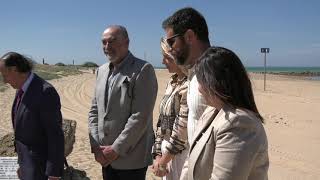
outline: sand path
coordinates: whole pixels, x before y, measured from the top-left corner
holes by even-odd
[[[263,91],[263,85],[262,76],[258,74],[252,75],[254,92],[258,108],[266,121],[265,126],[269,141],[269,152],[270,162],[269,179],[276,180],[302,179],[309,180],[320,179],[320,160],[319,156],[320,148],[320,119],[318,115],[320,104],[320,82],[311,81],[295,80],[279,76],[269,75],[267,83],[267,91]],[[63,117],[77,121],[76,141],[73,152],[68,158],[69,164],[79,169],[85,170],[92,180],[101,179],[101,168],[99,164],[95,162],[90,150],[88,136],[87,119],[95,84],[95,75],[89,73],[85,73],[81,75],[66,77],[50,81],[57,89],[61,98]],[[10,88],[5,91],[0,93],[0,135],[12,131],[10,113],[15,91]],[[154,111],[154,124],[156,123],[158,112],[159,101],[163,95],[169,75],[165,70],[156,70],[159,88],[156,105]],[[155,179],[151,172],[147,172],[147,180]]]

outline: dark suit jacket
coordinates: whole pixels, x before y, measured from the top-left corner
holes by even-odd
[[[13,121],[15,134],[15,143],[18,156],[18,163],[19,163],[22,175],[26,179],[42,179],[42,175],[47,176],[55,176],[59,177],[62,176],[64,163],[64,137],[62,127],[62,120],[60,99],[58,94],[53,86],[35,74],[34,77],[25,93],[15,116]],[[12,104],[14,109],[16,102]],[[40,172],[40,175],[34,175]],[[12,108],[12,116],[14,112]]]

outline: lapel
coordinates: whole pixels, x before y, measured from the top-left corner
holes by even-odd
[[[225,113],[224,114],[223,108],[219,111],[213,107],[208,106],[204,113],[203,114],[200,118],[203,122],[195,132],[194,137],[195,137],[190,147],[189,162],[190,169],[189,174],[189,178],[193,178],[194,174],[193,174],[195,166],[201,154],[204,147],[205,147],[208,140],[212,134],[213,129],[216,121],[218,120],[216,119],[223,117]]]
[[[214,107],[208,106],[201,117],[200,116],[199,122],[203,122],[202,124],[198,124],[199,129],[197,127],[194,133],[194,137],[192,142],[191,145],[190,152],[194,146],[197,142],[197,141],[204,132],[209,127],[211,123],[214,119],[218,112]]]
[[[15,97],[11,110],[11,114],[12,124],[15,130],[15,119],[13,119],[17,117],[13,115],[15,114],[14,113],[17,99],[17,91]]]
[[[103,102],[100,104],[103,104],[103,110],[106,110],[107,104],[105,103],[106,101],[106,97],[107,99],[106,94],[107,90],[106,87],[107,89],[108,76],[110,71],[109,67],[109,63],[107,63],[102,69],[97,72],[97,73],[102,75],[101,78],[101,80],[97,83],[100,84],[101,84],[101,89],[100,94],[101,92],[100,96],[102,97]]]
[[[19,106],[16,113],[14,122],[14,129],[16,129],[17,125],[21,119],[22,116],[24,112],[27,108],[28,107],[30,102],[32,102],[32,98],[39,96],[38,91],[36,89],[37,83],[39,83],[39,78],[35,73],[34,76],[27,90],[24,94]],[[16,102],[16,97],[15,100],[14,104],[15,106]],[[36,96],[32,95],[35,94],[36,94]],[[14,113],[14,109],[11,110],[13,110]]]
[[[21,101],[16,114],[15,117],[15,121],[14,126],[16,127],[14,127],[16,130],[17,125],[21,119],[21,117],[23,114],[26,108],[26,102],[25,100],[27,96],[24,96],[22,100],[23,101]]]
[[[113,85],[112,91],[110,93],[109,98],[107,102],[106,109],[106,113],[107,115],[110,109],[111,104],[112,106],[112,102],[116,100],[119,101],[119,96],[117,94],[121,89],[120,90],[121,86],[121,85],[127,77],[128,76],[125,76],[120,73],[119,74],[119,75],[115,81]]]
[[[113,85],[113,87],[110,93],[109,97],[104,97],[104,99],[107,98],[109,98],[106,105],[106,115],[107,115],[109,111],[113,101],[119,101],[119,98],[122,98],[116,94],[120,92],[118,91],[121,91],[121,87],[126,88],[126,86],[121,86],[125,81],[129,81],[130,79],[130,77],[128,77],[129,72],[130,74],[130,69],[131,69],[134,62],[134,57],[130,52],[127,58],[127,60],[120,69],[117,76],[118,76],[115,81]],[[108,70],[107,77],[105,78],[108,78],[109,71],[109,67]],[[105,91],[109,90],[107,89],[106,88],[106,83],[105,85]],[[105,84],[107,81],[106,79]]]

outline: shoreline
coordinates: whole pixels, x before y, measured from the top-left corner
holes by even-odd
[[[283,73],[267,72],[266,74],[267,80],[271,75],[271,77],[276,76],[280,78],[283,78],[293,80],[297,80],[314,81],[320,81],[320,73],[318,74],[314,74],[296,73],[291,72],[289,73]],[[260,76],[264,76],[264,72],[247,72],[250,74],[254,74]]]
[[[320,81],[320,72],[267,72],[266,75],[268,81],[268,77],[272,77],[276,76],[280,78],[280,79],[297,80],[314,81]],[[255,76],[259,76],[264,75],[264,72],[255,72],[246,70],[249,75],[252,74]],[[155,68],[155,71],[166,72],[167,72],[167,69],[163,68]],[[273,77],[272,79],[274,79]]]

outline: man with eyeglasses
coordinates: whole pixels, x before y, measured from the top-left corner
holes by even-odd
[[[103,51],[110,61],[99,67],[97,70],[96,86],[91,108],[89,114],[89,133],[91,148],[97,162],[101,163],[102,169],[103,179],[122,180],[132,179],[139,180],[144,180],[145,178],[147,167],[152,164],[151,149],[154,141],[153,122],[153,110],[157,94],[158,87],[154,68],[147,62],[137,58],[128,50],[129,46],[129,39],[127,31],[125,27],[118,25],[111,25],[102,33],[102,43]]]
[[[187,98],[187,102],[189,110],[188,117],[187,129],[188,133],[188,141],[190,145],[193,140],[193,135],[195,131],[198,124],[202,124],[199,121],[200,116],[201,116],[206,108],[205,101],[202,96],[198,90],[198,83],[194,71],[194,66],[198,60],[201,55],[211,46],[209,41],[207,24],[205,19],[201,13],[194,9],[189,7],[187,7],[176,11],[173,15],[169,16],[166,20],[163,21],[162,26],[166,33],[165,39],[171,48],[170,52],[175,58],[177,64],[183,65],[189,70],[188,74],[189,84]],[[187,179],[187,168],[183,168],[180,179]],[[186,161],[185,165],[189,164]]]

